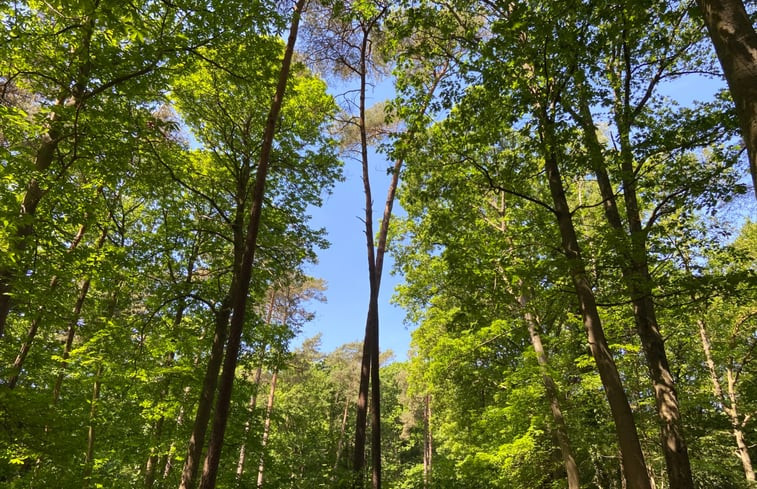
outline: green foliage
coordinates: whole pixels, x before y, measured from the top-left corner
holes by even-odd
[[[405,279],[395,297],[414,327],[410,359],[381,367],[383,485],[392,489],[559,488],[566,483],[552,401],[558,400],[583,487],[621,487],[621,471],[610,412],[579,319],[543,170],[545,154],[557,157],[588,274],[634,415],[651,475],[667,486],[652,389],[627,294],[634,284],[653,298],[681,403],[682,420],[697,487],[748,488],[734,439],[741,432],[752,460],[756,460],[757,227],[750,216],[736,119],[726,92],[701,90],[695,103],[676,101],[680,87],[716,73],[713,54],[688,3],[673,1],[606,3],[567,2],[415,1],[395,4],[364,0],[348,2],[310,2],[306,43],[292,71],[277,126],[243,344],[218,486],[254,486],[261,457],[266,488],[350,487],[360,346],[354,343],[325,354],[313,339],[292,350],[290,342],[311,317],[307,303],[321,298],[324,286],[301,271],[326,243],[325,230],[310,228],[308,215],[342,176],[337,153],[358,139],[348,128],[336,142],[333,121],[355,111],[337,105],[325,83],[304,62],[344,79],[357,73],[362,34],[371,29],[371,74],[377,79],[394,66],[396,98],[368,112],[368,137],[405,163],[400,194],[406,217],[391,224],[396,267]],[[289,6],[271,1],[26,1],[0,3],[0,294],[12,302],[0,343],[0,483],[4,487],[176,487],[217,320],[221,319],[242,253],[263,128],[279,70]],[[609,226],[596,176],[600,162],[606,171],[624,229]],[[641,284],[626,279],[621,271],[642,252],[650,272]],[[267,397],[274,372],[278,376],[267,444],[262,442]],[[640,229],[631,229],[630,195],[637,199]],[[432,442],[430,476],[424,467],[424,444]],[[239,479],[236,470],[242,445],[248,458]],[[543,357],[534,348],[534,333],[543,344]],[[403,135],[386,138],[389,123]]]

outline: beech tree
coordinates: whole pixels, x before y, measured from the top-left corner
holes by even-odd
[[[723,70],[739,119],[741,132],[745,145],[756,198],[757,196],[757,87],[757,33],[744,3],[739,0],[698,0],[698,5]]]

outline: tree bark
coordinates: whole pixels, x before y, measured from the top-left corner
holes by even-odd
[[[263,488],[264,472],[265,450],[267,445],[270,433],[271,415],[274,403],[275,391],[276,387],[278,370],[274,370],[271,381],[270,389],[266,409],[266,415],[264,423],[264,428],[261,443],[261,455],[260,455],[258,471],[256,487],[259,489]]]
[[[555,426],[555,433],[564,463],[569,489],[580,489],[580,479],[577,465],[559,400],[559,390],[554,380],[548,371],[548,358],[542,343],[536,318],[526,310],[527,300],[525,296],[521,295],[518,300],[521,308],[525,311],[524,315],[527,325],[530,339],[536,355],[546,392]]]
[[[431,429],[431,395],[427,393],[424,397],[424,412],[423,416],[424,428],[423,468],[423,473],[424,489],[428,489],[431,487],[432,475],[433,439]]]
[[[179,487],[181,489],[194,489],[195,482],[209,421],[219,373],[223,359],[223,350],[226,339],[229,319],[231,312],[230,301],[227,296],[216,313],[214,320],[214,336],[207,368],[200,393],[200,397],[191,436],[188,445],[186,458],[182,471],[181,481]]]
[[[84,471],[82,480],[83,488],[85,489],[89,486],[91,479],[94,461],[95,426],[95,418],[97,410],[97,405],[100,395],[102,370],[103,370],[102,362],[100,362],[95,375],[90,409],[89,424],[87,438],[87,445],[84,463]]]
[[[757,35],[742,0],[698,0],[705,24],[711,38],[724,73],[732,97],[734,101],[748,155],[749,163],[755,194],[757,197]]]
[[[156,447],[152,447],[149,456],[145,465],[144,487],[147,489],[152,489],[154,485],[156,469],[159,459]],[[153,427],[154,438],[159,441],[162,435],[165,418],[161,416],[155,423]]]
[[[256,175],[252,206],[239,278],[232,300],[233,313],[231,318],[228,338],[211,433],[200,485],[200,489],[214,489],[231,401],[231,396],[245,318],[246,308],[260,222],[266,180],[277,123],[285,92],[298,31],[300,19],[306,0],[297,0],[293,13],[290,31],[285,50],[276,90],[266,123]]]
[[[254,381],[254,387],[253,394],[251,395],[248,407],[248,418],[245,423],[244,429],[243,442],[240,449],[236,472],[236,477],[239,481],[243,475],[246,458],[246,442],[248,438],[251,426],[251,421],[250,417],[254,416],[254,412],[256,405],[258,390],[259,389],[262,372],[262,364],[256,370]],[[270,314],[268,320],[270,323]]]
[[[347,423],[349,408],[350,403],[349,398],[346,398],[341,420],[340,434],[338,439],[334,465],[334,474],[338,469],[339,463],[343,449],[344,441],[344,437]]]
[[[581,313],[588,338],[589,347],[597,367],[613,417],[617,436],[624,463],[625,471],[624,475],[629,489],[650,489],[650,483],[632,412],[621,382],[620,376],[605,337],[593,291],[585,270],[585,266],[578,243],[572,217],[565,193],[553,144],[551,130],[547,117],[543,114],[541,128],[544,150],[544,163],[554,207],[554,211],[562,239],[562,249],[568,261],[571,277],[576,291]]]
[[[579,102],[579,113],[573,115],[582,127],[591,162],[603,201],[606,220],[614,230],[617,251],[622,260],[620,266],[622,275],[632,306],[637,331],[642,345],[653,386],[660,428],[662,450],[665,457],[669,481],[672,489],[693,489],[693,481],[687,447],[683,433],[678,399],[664,346],[664,341],[657,321],[655,304],[652,298],[652,279],[649,271],[646,232],[642,226],[634,173],[630,137],[630,122],[624,119],[631,108],[622,108],[617,122],[619,126],[623,191],[628,227],[626,234],[601,148],[588,104],[584,99]]]
[[[41,173],[47,172],[53,163],[59,144],[63,137],[63,121],[60,114],[68,107],[80,107],[84,101],[86,85],[89,79],[91,70],[90,47],[95,26],[94,10],[82,19],[82,42],[73,53],[73,64],[78,65],[71,87],[61,87],[62,92],[58,97],[48,120],[48,131],[42,137],[34,159],[35,171]],[[10,241],[11,252],[15,254],[23,254],[28,247],[29,237],[34,233],[34,219],[37,208],[45,193],[36,177],[32,177],[27,185],[20,207],[15,235]],[[11,306],[11,294],[13,290],[13,282],[18,275],[17,271],[5,267],[0,269],[0,339],[4,336],[7,319]]]
[[[728,398],[726,399],[711,352],[711,345],[704,322],[700,318],[697,322],[700,338],[713,388],[713,392],[717,400],[722,404],[723,410],[729,419],[736,444],[738,455],[742,464],[747,482],[751,484],[755,483],[755,473],[743,431],[743,424],[740,420],[738,411],[735,387],[734,376],[729,368],[727,372],[728,386]]]

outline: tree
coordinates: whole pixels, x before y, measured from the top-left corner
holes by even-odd
[[[746,148],[755,193],[757,197],[757,87],[757,35],[743,2],[739,0],[698,0],[699,8],[720,62],[733,99],[738,116],[742,135]]]

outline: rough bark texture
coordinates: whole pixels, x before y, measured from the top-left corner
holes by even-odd
[[[740,0],[698,0],[706,26],[719,59],[735,105],[747,151],[754,188],[757,197],[757,35],[746,11],[744,3]]]
[[[231,396],[245,318],[247,299],[253,267],[266,181],[277,123],[285,93],[302,11],[307,0],[298,0],[294,8],[291,26],[276,90],[265,126],[262,145],[255,179],[252,206],[239,278],[232,300],[233,313],[230,321],[229,334],[213,420],[213,424],[204,465],[202,479],[200,485],[200,489],[214,489],[231,402]]]
[[[629,489],[650,489],[650,483],[632,412],[615,363],[605,337],[594,295],[585,269],[560,174],[556,156],[553,152],[548,133],[545,144],[545,169],[554,205],[554,210],[562,239],[562,248],[569,264],[571,277],[577,294],[580,310],[587,333],[590,350],[595,361],[609,403],[613,418],[625,469],[624,475]],[[542,128],[547,132],[550,128]]]

